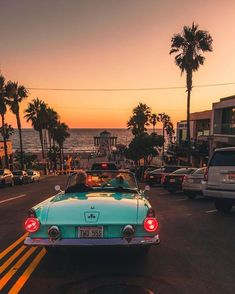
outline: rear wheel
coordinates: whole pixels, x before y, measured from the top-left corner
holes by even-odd
[[[233,204],[233,200],[227,199],[216,199],[215,202],[215,206],[217,210],[225,213],[231,212],[230,211],[232,208]]]

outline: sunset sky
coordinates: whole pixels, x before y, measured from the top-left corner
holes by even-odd
[[[192,84],[196,85],[235,82],[235,0],[229,0],[163,0],[54,0],[43,1],[29,0],[0,0],[1,10],[0,25],[1,29],[0,66],[1,73],[9,80],[17,81],[29,88],[37,87],[48,88],[130,88],[185,86],[185,75],[181,76],[179,70],[174,63],[174,57],[169,54],[171,37],[182,30],[183,25],[191,25],[194,20],[201,29],[208,30],[213,38],[213,52],[207,54],[204,66],[194,76]],[[140,102],[146,103],[155,113],[164,112],[170,115],[174,123],[186,117],[186,96],[185,89],[169,90],[105,92],[48,91],[30,90],[30,97],[21,105],[24,110],[28,102],[35,97],[42,99],[59,113],[62,121],[66,122],[70,127],[85,128],[112,128],[125,127],[133,108]],[[223,97],[235,95],[235,84],[229,86],[193,88],[191,112],[210,109],[212,103]],[[7,122],[16,125],[14,116],[8,113]],[[22,116],[22,127],[31,127],[25,121]]]

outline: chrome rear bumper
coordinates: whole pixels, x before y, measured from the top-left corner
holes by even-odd
[[[138,246],[153,245],[157,245],[160,243],[160,239],[158,234],[153,237],[138,237],[132,238],[129,243],[126,239],[121,238],[99,239],[78,239],[80,238],[74,239],[58,239],[54,241],[50,239],[43,239],[35,238],[35,239],[28,237],[25,239],[24,244],[30,246],[128,246]]]

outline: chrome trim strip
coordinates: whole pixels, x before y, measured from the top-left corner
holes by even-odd
[[[127,246],[138,245],[142,246],[147,245],[157,245],[160,243],[160,239],[158,234],[153,237],[138,237],[132,238],[129,242],[123,238],[97,239],[59,239],[54,241],[50,239],[41,239],[37,238],[33,239],[29,237],[25,238],[24,244],[30,246]]]

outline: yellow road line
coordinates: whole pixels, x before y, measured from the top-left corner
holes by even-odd
[[[46,253],[46,250],[43,248],[34,259],[17,281],[13,286],[9,292],[8,294],[15,294],[19,293],[19,292],[22,288],[33,272],[42,259]]]
[[[26,233],[22,236],[12,244],[3,251],[0,253],[0,260],[13,249],[27,237],[28,233]]]
[[[17,262],[1,279],[0,282],[0,290],[2,290],[2,289],[11,278],[24,263],[27,259],[37,248],[38,247],[31,247]]]
[[[11,255],[1,267],[0,265],[0,274],[3,273],[6,268],[22,253],[20,252],[23,252],[26,247],[27,246],[22,245],[12,256]]]

